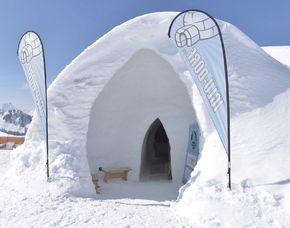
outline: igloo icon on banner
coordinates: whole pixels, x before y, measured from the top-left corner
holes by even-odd
[[[35,57],[41,54],[42,53],[42,49],[41,42],[38,37],[34,33],[30,32],[29,31],[26,35],[25,33],[24,42],[24,46],[21,50],[20,55],[21,62],[22,64],[27,63],[29,63],[33,57]]]
[[[190,47],[192,46],[200,40],[210,39],[218,35],[218,29],[216,25],[212,19],[206,15],[198,12],[188,12],[184,14],[183,21],[183,27],[180,28],[176,31],[175,38],[176,43],[177,47],[182,47],[186,46]]]

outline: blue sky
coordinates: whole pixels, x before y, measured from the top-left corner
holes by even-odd
[[[5,0],[0,0],[0,105],[7,102],[11,102],[20,108],[29,111],[33,109],[32,97],[25,83],[25,77],[16,55],[18,42],[23,33],[28,30],[34,30],[41,36],[44,44],[47,66],[48,83],[50,83],[64,67],[89,45],[117,25],[137,16],[151,12],[166,11],[181,11],[192,8],[204,10],[216,18],[224,20],[234,24],[261,46],[284,45],[290,46],[290,0],[284,0]]]

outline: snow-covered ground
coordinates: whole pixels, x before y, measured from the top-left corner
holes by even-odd
[[[12,152],[0,151],[0,227],[182,227],[290,227],[290,158],[289,154],[290,138],[290,99],[290,72],[288,67],[279,62],[287,64],[288,56],[285,47],[274,53],[275,47],[264,49],[279,60],[273,59],[234,26],[220,21],[227,51],[231,90],[232,114],[232,169],[233,191],[228,191],[226,180],[227,158],[217,134],[213,129],[206,114],[199,116],[199,123],[204,131],[202,154],[189,182],[179,189],[180,183],[160,182],[136,182],[112,181],[108,183],[101,182],[101,194],[88,197],[84,197],[88,182],[84,166],[78,165],[83,156],[75,145],[73,153],[65,148],[72,142],[65,141],[68,132],[72,134],[73,129],[86,132],[75,123],[85,123],[85,113],[78,113],[81,108],[73,109],[72,103],[65,106],[67,99],[62,90],[69,89],[90,90],[89,85],[97,85],[95,77],[78,78],[88,65],[88,53],[99,56],[100,65],[94,66],[104,73],[110,74],[113,67],[120,67],[139,45],[143,48],[152,48],[173,65],[182,79],[186,81],[187,73],[177,53],[166,36],[169,23],[176,13],[162,13],[142,16],[118,27],[91,46],[60,74],[49,91],[51,104],[52,122],[50,126],[56,135],[64,135],[59,144],[51,142],[52,155],[54,159],[52,169],[53,177],[50,183],[46,182],[44,165],[45,161],[44,146],[36,141],[37,119],[30,130],[28,143]],[[188,86],[192,96],[195,110],[200,113],[204,113],[203,105],[195,87]],[[128,47],[124,47],[121,58],[112,50],[125,34],[132,34],[127,39]],[[80,97],[75,97],[84,110],[89,105]],[[107,40],[112,45],[110,50],[103,49]],[[79,120],[69,126],[69,130],[64,127],[69,121]],[[71,186],[78,190],[71,194],[68,190]],[[71,80],[73,86],[69,87],[67,80]],[[103,76],[96,80],[105,80]],[[111,55],[106,55],[107,50]]]
[[[7,133],[3,132],[1,132],[0,130],[0,136],[2,137],[13,136],[8,134]]]
[[[27,187],[27,183],[20,179],[14,179],[12,184],[8,184],[3,177],[10,165],[10,151],[0,151],[0,181],[1,185],[0,190],[0,228],[17,227],[182,227],[183,221],[175,214],[174,209],[170,207],[172,202],[168,201],[176,198],[179,184],[170,183],[158,184],[157,188],[153,184],[127,183],[125,184],[118,180],[109,182],[105,184],[101,183],[101,190],[102,194],[98,195],[94,198],[58,197],[51,196],[48,192],[44,193],[40,188],[46,188],[48,184],[44,183],[40,186]],[[160,200],[152,200],[151,197],[155,198]],[[153,191],[158,190],[157,194]],[[168,187],[170,191],[166,190]]]

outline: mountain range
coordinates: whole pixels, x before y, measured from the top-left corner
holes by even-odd
[[[5,133],[11,135],[16,135],[20,136],[21,135],[25,135],[30,124],[32,120],[32,116],[31,115],[26,113],[21,110],[16,108],[12,103],[7,103],[2,105],[2,108],[0,108],[0,131],[1,133]]]

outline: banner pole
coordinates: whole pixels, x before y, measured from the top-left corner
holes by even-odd
[[[224,43],[221,31],[219,26],[217,26],[218,30],[219,30],[220,38],[222,46],[224,61],[225,76],[226,88],[227,106],[227,124],[228,142],[228,186],[230,190],[232,189],[231,182],[231,139],[230,141],[231,137],[230,111],[230,104],[229,91],[228,72],[227,65],[227,61],[225,49]]]
[[[48,107],[47,90],[47,83],[46,66],[46,62],[45,60],[44,47],[42,51],[43,56],[44,66],[44,70],[45,86],[45,91],[46,111],[46,153],[47,157],[46,161],[47,173],[47,181],[49,181],[49,175],[50,177],[49,168],[49,153],[48,136]],[[43,46],[42,41],[39,36],[39,38],[43,48]]]
[[[50,177],[49,168],[49,152],[48,137],[48,109],[47,94],[47,86],[46,71],[45,72],[45,83],[46,99],[46,147],[47,159],[46,163],[47,169],[47,179],[49,182],[49,175]]]

